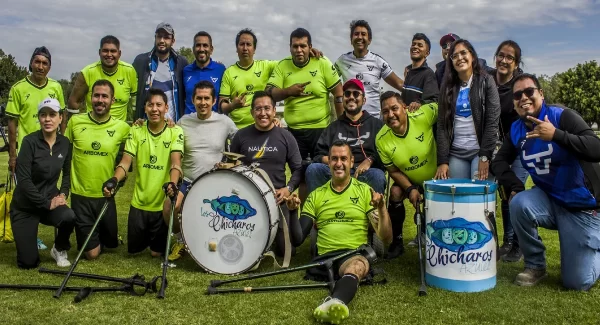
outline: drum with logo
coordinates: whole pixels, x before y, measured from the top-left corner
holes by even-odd
[[[238,166],[233,168],[213,170],[202,175],[194,181],[184,200],[180,219],[183,238],[188,252],[191,256],[202,268],[211,273],[235,275],[251,270],[261,259],[264,253],[268,251],[275,237],[279,220],[279,211],[272,188],[254,169],[244,166]]]
[[[426,181],[424,185],[426,218],[425,225],[427,240],[425,258],[426,271],[425,278],[428,285],[458,292],[474,292],[487,290],[496,286],[496,264],[497,248],[495,234],[495,224],[491,214],[495,213],[497,185],[493,182],[464,179],[450,179]]]

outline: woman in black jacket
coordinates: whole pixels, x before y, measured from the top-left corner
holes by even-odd
[[[460,178],[476,178],[480,180],[491,178],[489,171],[490,162],[498,139],[498,126],[500,111],[499,96],[492,76],[488,75],[479,63],[477,54],[469,41],[462,39],[456,41],[451,45],[447,59],[446,70],[440,93],[437,136],[438,156],[438,168],[435,179]]]
[[[39,223],[53,226],[59,229],[54,244],[51,250],[51,256],[56,260],[58,267],[69,267],[70,263],[67,258],[67,252],[70,248],[69,238],[74,229],[75,221],[75,213],[65,204],[70,188],[71,146],[69,141],[65,136],[56,134],[62,119],[60,103],[55,99],[48,98],[38,105],[38,117],[41,129],[24,137],[17,157],[16,172],[17,183],[10,208],[10,214],[17,251],[17,267],[28,269],[37,267],[40,262],[36,241]],[[57,183],[62,170],[63,174],[61,188],[57,190]]]

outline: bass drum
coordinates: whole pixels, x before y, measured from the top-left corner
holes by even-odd
[[[229,275],[236,275],[250,270],[261,260],[264,253],[268,251],[274,240],[279,220],[279,212],[273,191],[267,182],[254,170],[245,166],[237,166],[230,169],[216,169],[202,175],[195,180],[183,201],[180,220],[182,234],[188,253],[206,272]]]

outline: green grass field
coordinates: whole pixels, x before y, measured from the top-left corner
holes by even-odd
[[[429,287],[427,297],[418,297],[419,273],[416,249],[407,248],[405,255],[393,261],[378,263],[387,271],[389,283],[385,285],[361,287],[357,296],[350,306],[350,317],[344,324],[552,324],[600,324],[600,291],[596,288],[587,293],[571,292],[561,288],[557,233],[542,230],[541,234],[548,248],[547,252],[549,277],[535,288],[522,288],[512,284],[513,279],[523,268],[522,262],[510,264],[499,262],[496,288],[483,293],[455,293]],[[187,256],[169,271],[169,284],[166,299],[158,300],[153,293],[142,297],[134,297],[121,293],[96,293],[78,305],[71,302],[75,293],[66,293],[59,299],[54,299],[51,291],[18,291],[0,290],[0,314],[5,324],[275,324],[313,324],[312,311],[328,293],[321,289],[314,290],[208,296],[204,294],[209,281],[224,277],[207,274]],[[104,254],[96,261],[82,261],[76,271],[124,277],[139,273],[151,278],[161,272],[159,259],[150,257],[148,252],[133,256],[127,254],[125,244],[114,251]],[[0,275],[3,283],[40,284],[59,285],[62,277],[39,273],[35,270],[26,271],[17,269],[15,259],[16,253],[14,244],[0,244]],[[117,196],[120,233],[126,238],[127,215],[134,182],[132,177]],[[253,281],[250,285],[304,283],[301,272]],[[307,240],[293,260],[294,267],[309,262],[310,254]],[[48,246],[52,246],[53,228],[40,225],[40,236]],[[49,249],[41,252],[42,267],[56,268],[55,262],[50,256]],[[81,280],[73,278],[69,285],[107,285],[101,282]],[[410,216],[405,227],[406,242],[415,236],[415,227],[409,224]],[[7,156],[3,153],[0,157],[0,170],[6,171]],[[73,248],[69,253],[70,261],[74,259],[76,252]],[[5,179],[5,172],[0,172],[0,179]],[[407,215],[412,215],[413,211],[407,211]]]

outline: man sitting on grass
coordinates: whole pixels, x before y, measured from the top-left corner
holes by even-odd
[[[318,230],[317,244],[318,254],[314,261],[324,261],[367,243],[369,221],[379,237],[386,246],[391,242],[392,236],[391,224],[383,196],[375,191],[368,185],[352,177],[350,169],[354,162],[352,152],[348,143],[342,140],[337,140],[332,143],[329,153],[329,163],[332,179],[311,193],[304,204],[300,219],[291,218],[291,235],[294,246],[299,246],[309,234],[315,222]],[[350,315],[347,304],[352,300],[357,291],[360,281],[367,276],[370,268],[369,262],[364,256],[357,254],[335,261],[333,265],[333,270],[337,280],[332,293],[323,303],[314,310],[313,315],[317,320],[338,324]],[[320,268],[308,269],[306,279],[327,280],[327,270]],[[288,210],[295,212],[300,205],[300,199],[294,194],[286,199]]]
[[[511,130],[492,163],[492,169],[498,180],[510,195],[509,206],[512,223],[524,256],[525,270],[516,276],[515,283],[521,286],[533,286],[547,276],[546,269],[545,247],[538,235],[537,227],[559,230],[562,282],[566,288],[586,291],[592,287],[600,275],[600,219],[598,215],[600,188],[600,140],[581,117],[573,110],[546,105],[543,92],[536,77],[529,74],[523,74],[515,78],[513,86],[514,108],[521,118],[512,124]],[[523,184],[509,167],[516,157],[520,157],[523,167],[529,172],[536,187],[525,191]]]

